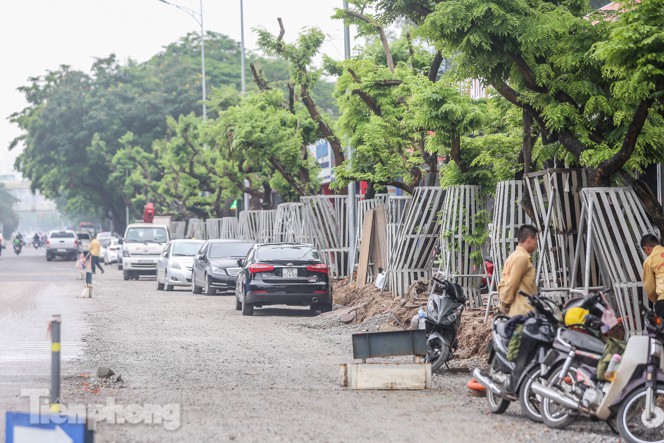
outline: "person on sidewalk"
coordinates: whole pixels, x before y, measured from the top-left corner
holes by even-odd
[[[515,250],[506,260],[498,288],[501,312],[511,317],[518,315],[525,315],[533,309],[527,298],[519,294],[519,290],[531,295],[537,294],[536,279],[536,272],[531,260],[531,255],[537,248],[537,228],[531,225],[522,225],[517,233],[518,244]]]
[[[93,234],[92,239],[89,245],[89,252],[92,258],[91,261],[92,263],[91,272],[96,275],[96,268],[98,267],[103,275],[104,271],[99,261],[101,252],[101,244],[97,238],[96,234]]]
[[[640,244],[647,257],[643,264],[643,287],[646,294],[653,303],[655,312],[659,317],[664,319],[664,247],[660,245],[658,238],[652,234],[646,234],[640,239]]]

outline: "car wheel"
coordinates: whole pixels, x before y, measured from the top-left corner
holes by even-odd
[[[247,298],[245,294],[245,296],[243,299],[242,306],[242,315],[249,316],[253,316],[254,310],[254,306],[251,304],[247,302]]]
[[[51,255],[47,254],[46,255],[46,260],[50,262],[51,260],[52,262],[53,258]]]
[[[131,276],[129,271],[123,271],[123,278],[126,282],[127,281],[133,276]]]
[[[216,289],[212,287],[211,282],[211,280],[209,276],[205,276],[205,283],[206,281],[205,290],[205,294],[208,295],[215,295],[216,293]]]
[[[157,273],[157,290],[163,290],[164,288],[164,283],[162,283],[159,281],[159,277]]]
[[[194,275],[192,275],[192,293],[195,294],[201,294],[202,292],[202,288],[196,285],[196,280]]]
[[[237,298],[237,294],[235,297],[236,299],[235,309],[239,311],[242,310],[242,302]]]
[[[333,308],[331,303],[318,303],[310,305],[310,309],[314,311],[318,311],[321,313],[332,311]]]

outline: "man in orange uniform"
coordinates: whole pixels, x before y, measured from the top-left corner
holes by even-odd
[[[531,255],[537,248],[537,228],[531,225],[522,225],[517,232],[518,245],[515,250],[506,260],[498,288],[500,303],[500,310],[511,317],[517,315],[525,315],[533,309],[527,298],[517,292],[522,291],[532,296],[537,293],[536,280],[536,272],[531,260]]]
[[[640,244],[647,257],[643,265],[643,285],[645,293],[654,304],[654,308],[656,313],[660,318],[664,318],[664,247],[660,243],[656,236],[652,234],[646,234],[641,239]]]

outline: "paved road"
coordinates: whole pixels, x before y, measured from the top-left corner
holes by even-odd
[[[70,344],[63,363],[63,396],[69,404],[115,405],[115,413],[97,425],[96,442],[149,441],[153,442],[282,441],[422,441],[499,442],[524,441],[571,442],[614,441],[604,424],[578,425],[570,432],[556,432],[528,421],[514,404],[503,417],[489,415],[483,399],[469,396],[465,387],[468,374],[446,374],[435,377],[435,389],[417,392],[348,391],[337,386],[338,364],[352,361],[349,332],[342,327],[330,327],[328,322],[304,309],[259,309],[254,317],[244,317],[234,309],[233,297],[193,295],[188,290],[156,291],[155,280],[123,281],[120,272],[110,266],[105,274],[95,276],[93,300],[75,298],[82,289],[72,262],[48,263],[33,252],[20,257],[0,257],[3,303],[9,308],[0,313],[0,342],[8,351],[0,360],[0,405],[28,408],[27,398],[20,397],[20,388],[48,387],[48,342],[44,337],[47,319],[54,313],[63,314],[63,341]],[[121,375],[123,382],[98,384],[94,376],[99,366],[108,366]],[[163,418],[162,423],[145,424],[158,414]],[[126,418],[140,424],[108,423]]]

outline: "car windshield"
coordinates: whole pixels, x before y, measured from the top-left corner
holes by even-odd
[[[107,247],[111,244],[112,240],[111,238],[100,239],[100,243],[103,247]]]
[[[74,233],[68,232],[55,232],[50,235],[50,238],[73,238],[75,237]]]
[[[86,233],[78,233],[78,238],[82,240],[90,240],[90,235]]]
[[[241,257],[245,257],[250,248],[253,246],[253,243],[247,242],[240,242],[236,243],[228,242],[222,243],[212,243],[208,255],[211,258],[220,258]]]
[[[318,261],[320,258],[318,251],[311,246],[307,245],[268,245],[259,248],[256,252],[256,259],[260,261],[282,260],[303,261]]]
[[[172,256],[194,256],[200,249],[204,242],[200,241],[201,242],[175,242],[173,245]]]
[[[125,238],[128,243],[136,242],[143,243],[166,243],[167,239],[167,233],[165,227],[142,227],[140,228],[136,227],[134,228],[129,228],[126,233]]]

